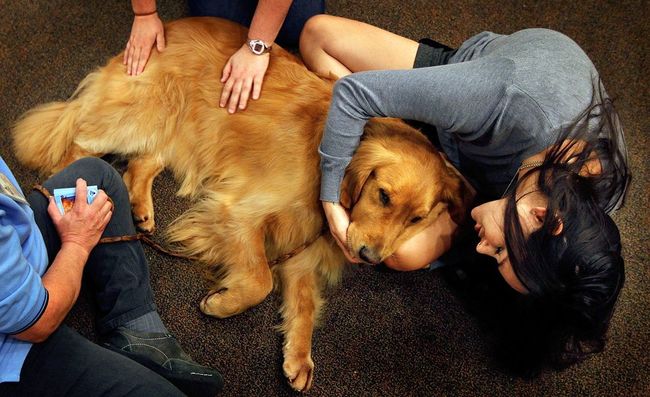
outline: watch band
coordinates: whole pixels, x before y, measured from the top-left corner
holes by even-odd
[[[249,39],[251,38],[247,39],[247,44],[249,48],[252,53],[258,55],[262,55],[271,51],[271,46],[266,44],[263,40],[257,39]]]

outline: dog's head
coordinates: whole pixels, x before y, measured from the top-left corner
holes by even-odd
[[[447,166],[444,160],[427,139],[419,132],[401,121],[389,119],[373,119],[368,124],[362,141],[346,171],[342,184],[341,204],[350,210],[350,225],[348,229],[348,247],[356,256],[369,263],[379,263],[391,255],[404,242],[432,224],[443,211],[448,210],[453,220],[460,224],[467,214],[473,195],[459,176]]]

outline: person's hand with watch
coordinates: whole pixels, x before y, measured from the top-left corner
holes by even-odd
[[[156,0],[131,0],[134,17],[130,36],[125,48],[123,58],[123,64],[126,65],[126,71],[128,75],[137,76],[143,72],[150,56],[154,43],[160,53],[166,48],[163,24],[157,13]]]
[[[223,86],[219,103],[221,108],[226,107],[231,115],[238,110],[244,110],[247,106],[249,98],[256,100],[260,97],[265,74],[269,64],[271,48],[285,18],[292,1],[288,0],[259,0],[249,31],[249,37],[239,50],[232,55],[224,67],[221,79]]]

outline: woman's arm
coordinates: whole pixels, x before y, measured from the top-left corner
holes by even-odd
[[[220,99],[220,107],[227,107],[229,113],[234,113],[238,110],[245,110],[249,97],[255,100],[260,97],[264,77],[269,64],[270,53],[254,54],[245,42],[240,49],[228,60],[222,72],[221,82],[224,83]],[[262,40],[268,47],[272,46],[282,26],[292,2],[291,0],[260,0],[252,20],[248,35],[248,39]]]
[[[158,51],[163,51],[165,47],[164,27],[158,15],[157,10],[156,0],[131,0],[134,17],[131,32],[123,56],[123,62],[126,66],[126,72],[130,75],[138,75],[142,73],[149,58],[153,45],[156,44]]]
[[[490,126],[489,122],[498,114],[500,105],[512,68],[510,61],[496,58],[489,60],[483,59],[455,64],[410,70],[374,71],[356,73],[340,79],[335,86],[324,133],[320,147],[322,177],[320,198],[324,201],[338,202],[340,197],[340,186],[345,170],[358,146],[366,122],[373,117],[395,117],[420,121],[436,126],[440,132],[455,135],[460,139],[471,140],[482,135]]]
[[[293,0],[260,0],[258,4],[249,29],[249,38],[262,40],[271,46],[273,44],[278,34],[285,19]]]

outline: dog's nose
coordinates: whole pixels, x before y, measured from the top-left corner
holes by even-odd
[[[375,264],[379,262],[378,260],[374,258],[375,256],[372,250],[365,246],[362,246],[359,250],[358,255],[359,253],[359,256],[363,261],[368,263]]]

